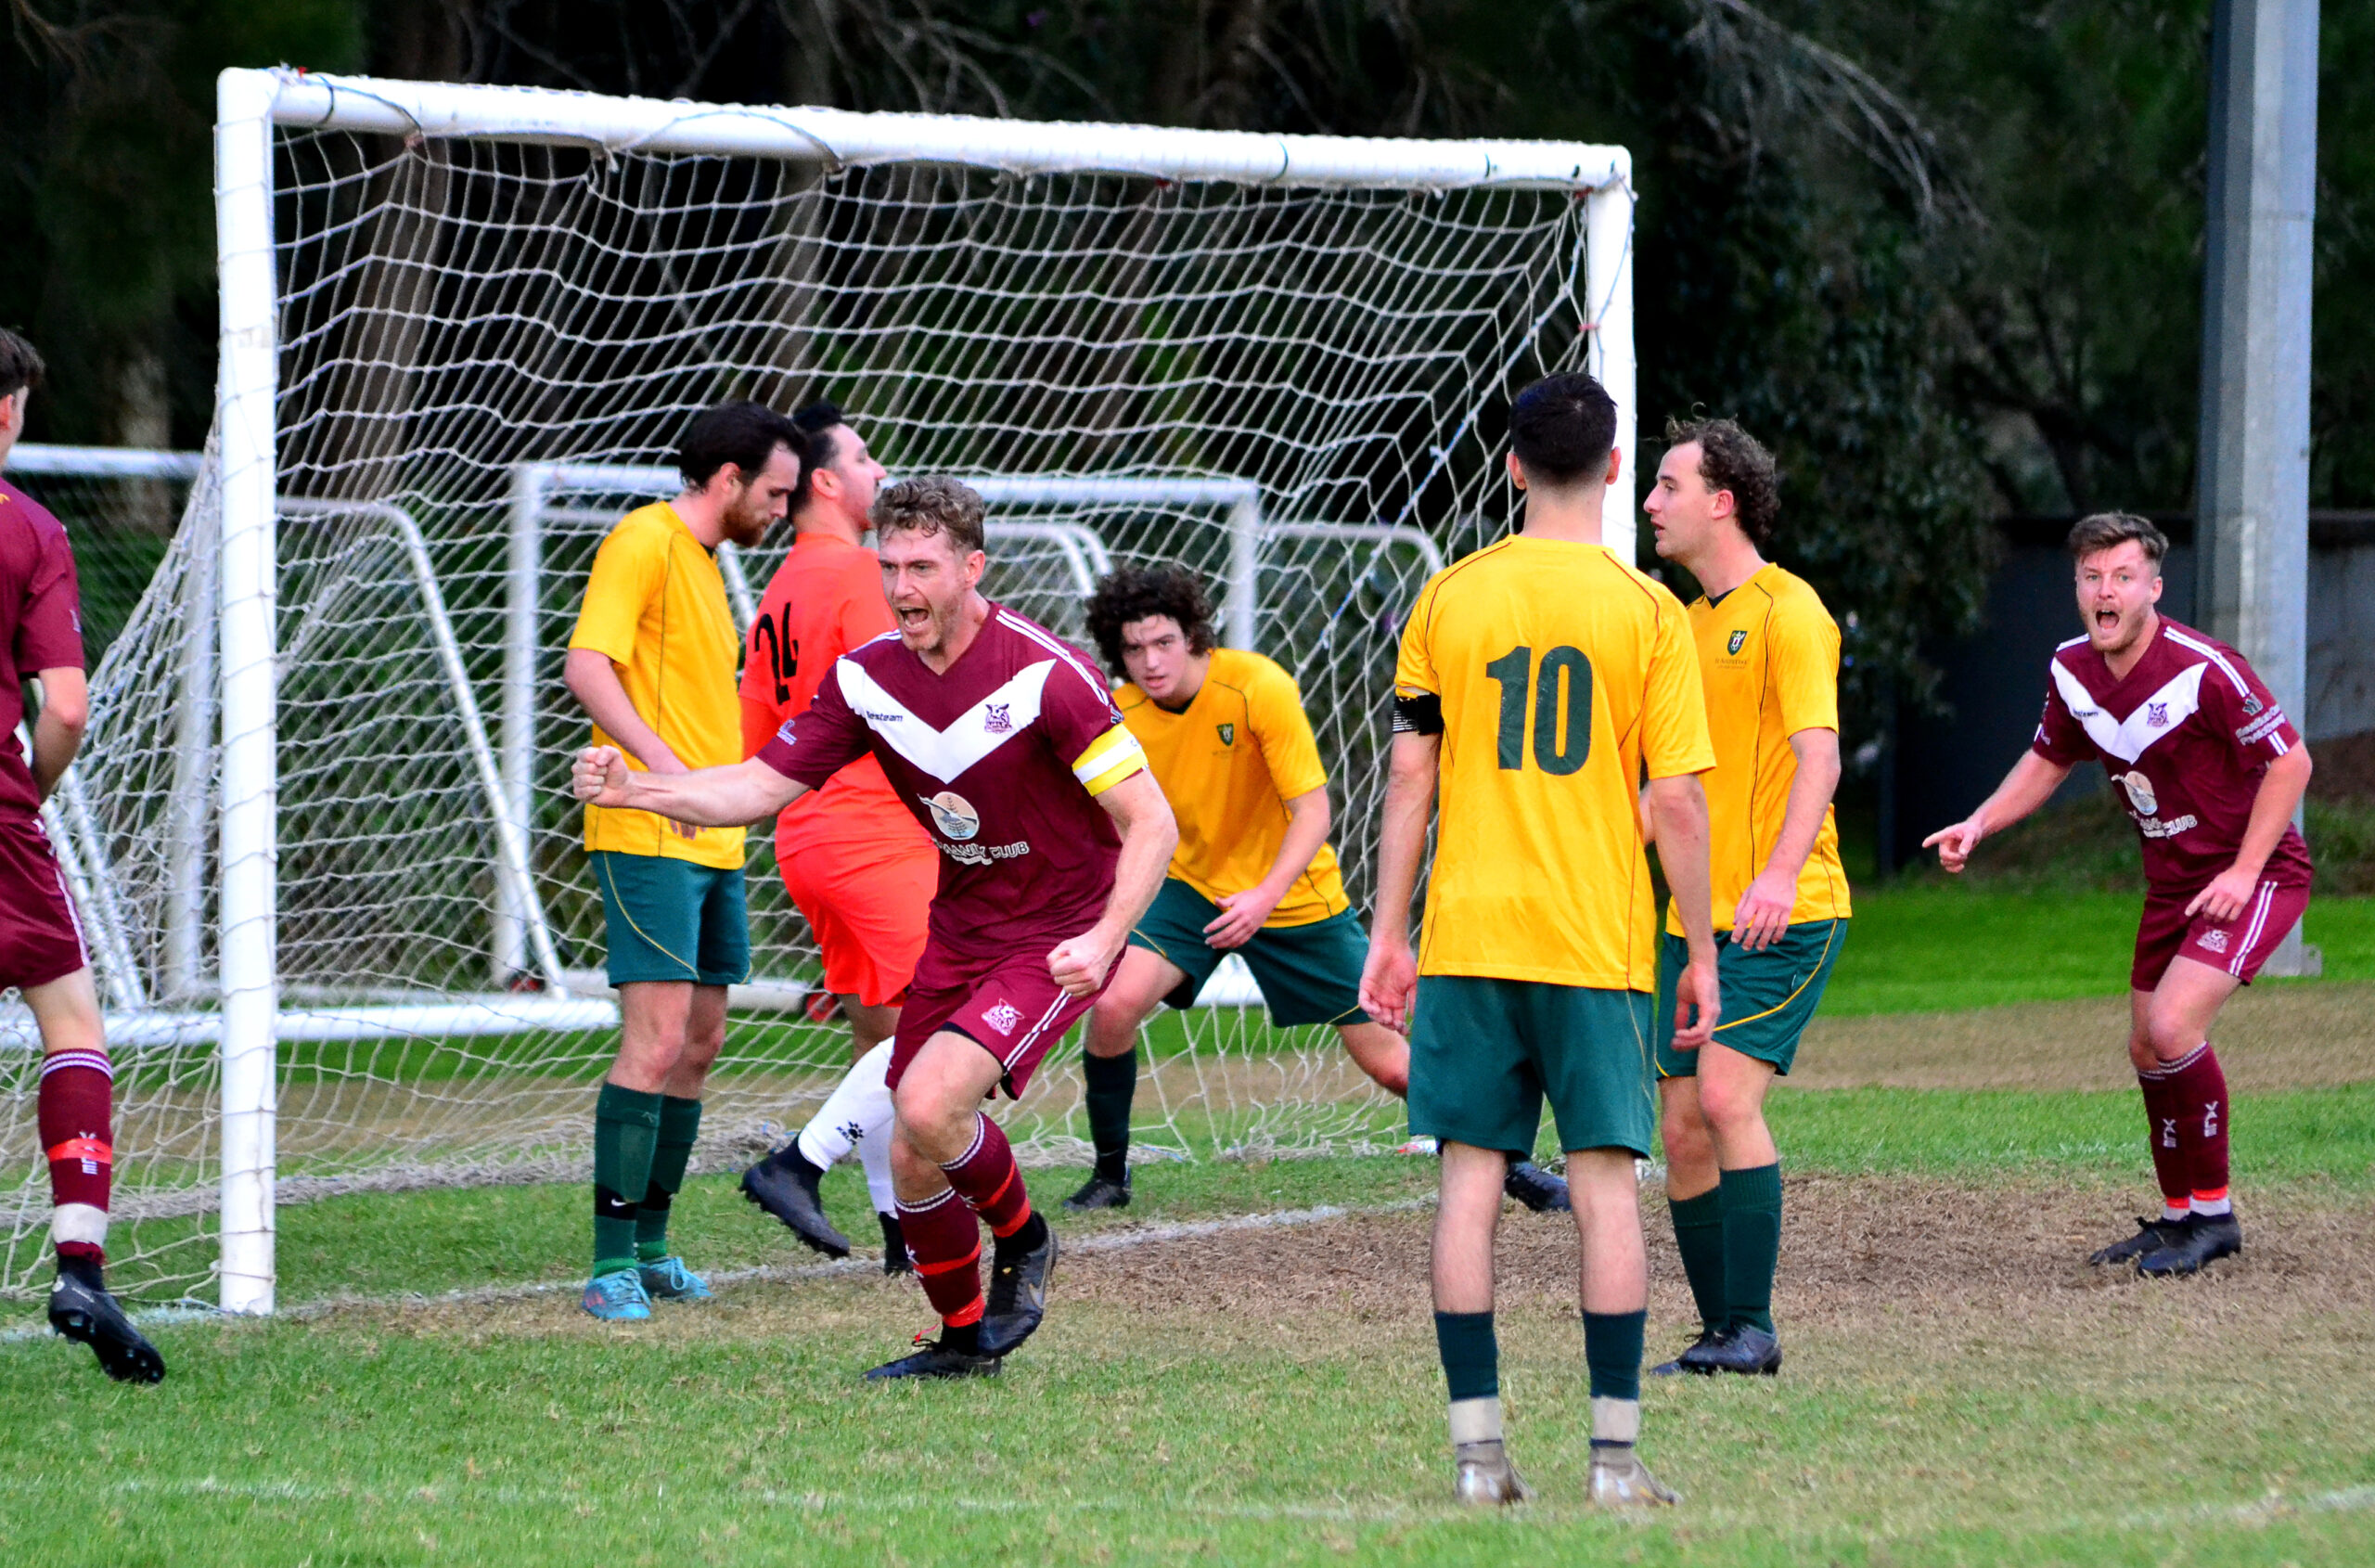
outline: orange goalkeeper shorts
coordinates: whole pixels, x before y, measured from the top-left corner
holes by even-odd
[[[825,989],[872,1007],[902,1001],[926,941],[930,906],[937,885],[939,854],[919,832],[905,842],[809,840],[778,855],[786,889],[815,934],[822,951]]]

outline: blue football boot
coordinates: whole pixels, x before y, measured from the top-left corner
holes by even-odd
[[[623,1269],[596,1277],[587,1285],[582,1299],[583,1309],[594,1317],[607,1321],[641,1321],[651,1317],[650,1298],[637,1269]]]
[[[704,1279],[689,1269],[679,1256],[672,1255],[659,1260],[640,1263],[636,1271],[646,1292],[651,1301],[704,1302],[714,1298]]]

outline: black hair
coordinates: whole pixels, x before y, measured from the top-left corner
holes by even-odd
[[[1122,566],[1101,580],[1086,607],[1086,623],[1110,672],[1117,678],[1127,679],[1122,643],[1123,627],[1154,616],[1168,616],[1179,625],[1192,654],[1202,655],[1213,647],[1213,607],[1202,582],[1183,565],[1164,563],[1149,567]]]
[[[838,444],[831,431],[848,422],[841,409],[830,401],[819,399],[805,405],[791,416],[790,422],[804,438],[801,475],[789,501],[789,512],[795,514],[812,498],[812,475],[820,468],[829,466],[837,455]]]
[[[1668,418],[1665,433],[1669,448],[1696,443],[1701,448],[1699,475],[1711,492],[1729,491],[1734,497],[1735,518],[1748,540],[1761,551],[1767,546],[1781,512],[1778,470],[1771,453],[1732,419],[1716,418]]]
[[[676,456],[676,464],[687,488],[700,490],[728,463],[738,466],[746,482],[754,479],[765,467],[777,444],[789,447],[796,457],[804,457],[805,439],[790,419],[755,402],[730,402],[712,408],[699,416],[686,431]]]
[[[1579,371],[1547,376],[1521,391],[1510,408],[1509,447],[1524,468],[1530,482],[1560,489],[1603,474],[1615,441],[1618,415],[1612,399],[1593,378]]]
[[[40,388],[46,367],[40,354],[28,341],[11,331],[0,328],[0,398],[11,397],[19,391]]]

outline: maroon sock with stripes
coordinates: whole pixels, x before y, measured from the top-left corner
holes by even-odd
[[[904,1239],[919,1279],[931,1305],[949,1327],[962,1327],[979,1322],[984,1306],[980,1277],[980,1230],[973,1213],[955,1190],[947,1189],[933,1198],[914,1202],[898,1200],[898,1215]]]
[[[54,1204],[53,1232],[61,1262],[71,1259],[96,1268],[103,1264],[111,1180],[111,1067],[105,1050],[72,1048],[49,1054],[44,1059],[37,1095],[37,1131],[49,1165]]]
[[[996,1123],[977,1112],[977,1130],[971,1148],[958,1160],[943,1165],[953,1189],[963,1196],[996,1237],[1005,1238],[1023,1227],[1033,1215],[1025,1187],[1008,1140]]]
[[[2181,1218],[2189,1209],[2191,1189],[2189,1167],[2178,1141],[2177,1125],[2181,1114],[2176,1091],[2165,1070],[2139,1070],[2138,1075],[2148,1116],[2148,1138],[2158,1187],[2164,1200],[2164,1218]]]
[[[2226,1081],[2213,1048],[2206,1040],[2190,1053],[2163,1068],[2176,1100],[2178,1146],[2186,1164],[2193,1210],[2196,1214],[2221,1215],[2229,1212],[2229,1108]]]

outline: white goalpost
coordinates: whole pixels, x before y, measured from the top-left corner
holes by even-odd
[[[226,1312],[274,1310],[276,1205],[343,1192],[584,1175],[593,1086],[616,1037],[566,764],[584,729],[558,676],[591,552],[623,511],[678,487],[666,458],[690,416],[725,397],[839,402],[896,472],[959,475],[991,503],[992,595],[1083,642],[1082,598],[1116,562],[1180,559],[1211,583],[1225,641],[1275,657],[1299,680],[1329,769],[1348,890],[1364,911],[1398,619],[1428,573],[1500,533],[1513,503],[1501,466],[1507,400],[1538,374],[1588,367],[1617,399],[1624,468],[1608,500],[1610,543],[1632,550],[1635,404],[1629,161],[1623,148],[1507,141],[1390,141],[694,104],[278,71],[230,71],[220,79],[215,172],[222,328],[215,427],[201,460],[175,454],[188,502],[95,675],[94,722],[58,829],[93,909],[118,1061],[121,1272],[148,1295],[212,1293]],[[1276,1031],[1234,966],[1188,1011],[1150,1023],[1136,1130],[1143,1153],[1185,1158],[1392,1148],[1401,1108],[1358,1077],[1328,1030]],[[846,1032],[809,1017],[814,944],[782,892],[765,824],[749,836],[754,970],[712,1083],[697,1168],[730,1168],[800,1125],[840,1071]],[[1085,1163],[1076,1053],[1062,1050],[1005,1122],[1027,1163]],[[40,1237],[32,1183],[1,1222],[0,1290],[24,1290]],[[29,1141],[32,1083],[0,1016],[0,1144]],[[789,539],[721,559],[742,623]]]

